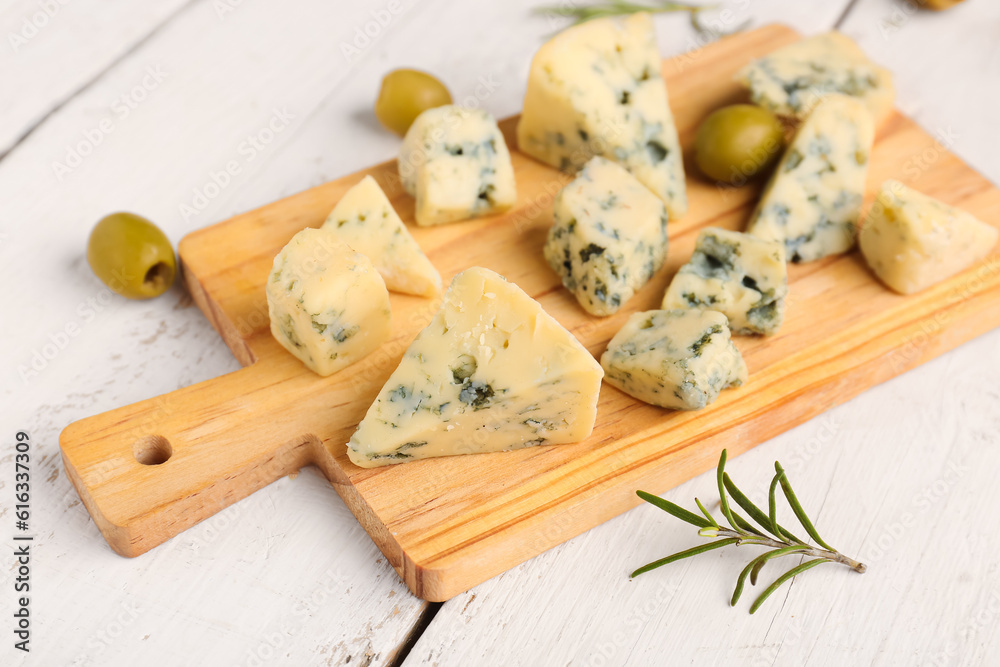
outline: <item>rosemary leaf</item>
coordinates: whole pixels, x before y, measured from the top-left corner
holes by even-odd
[[[776,515],[776,488],[780,481],[781,474],[776,474],[772,480],[769,490],[769,512],[768,519],[772,533],[780,540],[785,540],[786,538],[777,522]]]
[[[776,537],[779,536],[771,529],[769,516],[756,505],[745,495],[738,489],[729,477],[728,473],[724,473],[724,480],[725,486],[733,500],[748,513],[748,515],[767,531]],[[793,535],[785,528],[778,526],[784,536],[793,542],[804,543]]]
[[[720,528],[719,524],[716,522],[714,518],[697,497],[696,496],[695,501],[697,505],[701,511],[708,520],[711,526],[715,528]]]
[[[750,561],[740,574],[731,601],[731,606],[735,606],[741,596],[748,574],[751,578],[751,584],[755,586],[756,580],[756,573],[759,573],[760,568],[770,559],[803,551],[801,546],[790,546],[773,550],[765,553]]]
[[[761,532],[748,521],[739,514],[733,511],[732,515],[743,532],[747,532],[760,537],[764,537],[764,534]]]
[[[809,535],[820,545],[830,551],[837,551],[822,540],[812,523],[809,519],[794,493],[783,469],[778,462],[775,462],[775,468],[780,478],[779,481],[783,492],[788,502],[796,516]]]
[[[799,574],[820,564],[833,561],[823,558],[816,558],[805,562],[793,568],[782,575],[777,579],[766,589],[760,595],[751,606],[749,613],[753,614],[768,597],[784,583]]]
[[[721,503],[721,509],[723,514],[734,530],[740,530],[731,513],[726,493],[725,492],[723,477],[725,464],[727,459],[727,450],[723,448],[717,468],[717,483],[719,491]]]
[[[669,501],[644,491],[638,490],[637,495],[645,501],[674,516],[677,518],[701,528],[709,527],[711,524],[707,522],[701,517]]]
[[[672,562],[736,543],[739,538],[726,538],[686,550],[648,564],[643,566],[631,573],[630,577],[634,577]]]

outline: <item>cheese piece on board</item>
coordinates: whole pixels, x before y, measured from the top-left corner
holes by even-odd
[[[747,368],[738,349],[732,341],[725,316],[716,311],[683,309],[679,310],[657,310],[634,313],[610,342],[601,360],[609,384],[642,401],[665,408],[688,410],[700,409],[715,401],[722,389],[732,386],[741,386],[747,379]]]
[[[716,228],[707,228],[700,231],[691,260],[677,272],[665,294],[662,304],[664,310],[687,308],[706,309],[721,312],[727,317],[731,332],[738,334],[773,334],[782,325],[788,288],[784,245],[779,242],[762,240],[748,234]]]
[[[487,268],[473,267],[456,276],[444,295],[443,303],[431,322],[414,340],[348,443],[349,459],[360,467],[373,467],[432,457],[509,450],[538,445],[578,442],[591,435],[603,369],[574,337],[518,287]]]
[[[870,155],[874,139],[874,125],[871,114],[860,100],[841,95],[830,95],[821,102],[801,125],[766,187],[746,231],[761,239],[785,242],[787,258],[793,262],[807,262],[850,250],[854,245]]]
[[[352,249],[331,230],[308,228],[297,233],[275,258],[265,288],[272,335],[286,349],[317,374],[327,376],[367,355],[388,339],[391,332],[391,314],[388,294],[383,280],[368,258]]]
[[[620,165],[600,157],[593,157],[574,180],[556,195],[553,210],[554,224],[550,230],[544,249],[545,258],[587,312],[601,316],[612,315],[633,296],[664,263],[668,247],[667,214],[663,203]]]
[[[826,94],[839,93],[855,97],[864,103],[878,124],[892,111],[895,94],[891,73],[886,69],[871,62],[855,42],[845,35],[835,31],[810,37],[783,47],[747,65],[737,75],[737,80],[748,88],[753,102],[777,114],[801,119],[807,117],[810,111]]]
[[[516,200],[516,186],[508,148],[494,118],[484,111],[449,105],[426,110],[416,118],[406,134],[399,154],[398,167],[404,190],[416,199],[415,216],[417,224],[424,226],[448,223],[501,212],[513,206]]]
[[[382,276],[389,290],[413,295],[432,296],[441,291],[441,277],[404,225],[375,179],[368,175],[346,192],[326,219],[322,228],[332,230],[353,249],[369,258]]]
[[[1000,231],[968,213],[907,187],[894,179],[882,184],[859,235],[861,251],[872,270],[881,281],[899,293],[908,294],[920,291],[958,273],[985,258],[996,245]]]
[[[661,71],[661,64],[652,21],[648,14],[640,13],[624,19],[610,18],[595,19],[562,31],[543,46],[533,58],[522,113],[517,130],[519,151],[569,173],[575,173],[595,154],[622,164],[665,203],[671,219],[683,216],[687,209],[683,158]]]

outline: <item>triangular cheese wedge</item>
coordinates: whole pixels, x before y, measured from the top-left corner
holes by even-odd
[[[579,341],[519,288],[489,269],[474,266],[455,277],[431,323],[414,340],[347,445],[350,459],[361,467],[373,467],[432,457],[509,450],[542,444],[560,444],[580,441],[592,433],[603,369]]]
[[[335,231],[342,240],[372,261],[383,278],[389,290],[415,295],[432,296],[441,291],[441,279],[439,274],[406,228],[374,178],[366,176],[360,182],[347,191],[327,218],[323,228]]]
[[[864,194],[866,176],[875,133],[873,118],[864,103],[855,98],[832,93],[823,99],[800,126],[764,191],[746,231],[757,238],[785,243],[787,260],[794,263],[815,261],[829,255],[847,252],[855,245],[857,225]]]
[[[902,294],[909,294],[923,290],[964,270],[986,257],[996,245],[1000,234],[997,228],[978,219],[966,212],[907,187],[898,181],[888,180],[882,184],[859,235],[862,254],[875,274],[889,287]]]
[[[520,151],[569,173],[575,173],[595,154],[621,164],[664,202],[672,220],[684,215],[688,207],[682,153],[661,70],[661,61],[650,14],[640,13],[625,18],[609,17],[592,20],[562,31],[541,47],[532,60],[522,113],[517,129],[518,146]]]

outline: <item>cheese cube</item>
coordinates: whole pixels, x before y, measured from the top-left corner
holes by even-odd
[[[391,330],[391,315],[388,294],[383,280],[367,257],[354,251],[331,230],[309,228],[297,233],[277,255],[266,283],[266,294],[272,335],[284,347],[318,375],[327,376],[370,353],[389,338]]]
[[[850,250],[855,245],[857,224],[863,198],[867,169],[874,138],[874,126],[871,115],[863,103],[856,99],[840,95],[830,95],[823,100],[802,124],[771,178],[747,228],[748,233],[763,239],[783,242],[790,262],[807,262]]]
[[[504,211],[516,202],[516,186],[509,152],[495,119],[484,111],[449,105],[426,110],[417,117],[406,134],[399,154],[398,167],[402,183],[406,191],[416,198],[415,218],[418,224],[424,226],[454,222]]]
[[[736,334],[774,334],[781,325],[784,316],[785,300],[788,290],[784,246],[777,241],[766,241],[743,233],[714,228],[705,228],[699,235],[692,258],[674,277],[663,299],[662,308],[666,310],[685,308],[709,309],[723,313],[728,319],[730,329]]]
[[[406,228],[374,178],[369,175],[347,191],[329,215],[322,227],[334,232],[354,250],[367,256],[373,263],[383,278],[389,290],[410,294],[429,296],[437,295],[441,289],[441,279],[439,274]]]
[[[891,72],[871,62],[854,41],[839,32],[830,32],[805,39],[778,49],[764,57],[750,63],[737,74],[737,80],[748,88],[753,102],[780,115],[804,119],[822,98],[832,93],[838,93],[856,97],[866,105],[876,122],[884,120],[892,110],[895,94]]]
[[[859,235],[861,251],[872,270],[887,286],[904,295],[917,292],[956,274],[985,258],[996,245],[1000,231],[965,212],[907,187],[898,181],[890,180],[883,183]]]
[[[521,118],[517,129],[519,151],[569,173],[576,173],[593,155],[599,155],[623,165],[665,203],[671,219],[683,216],[687,209],[683,158],[661,71],[661,63],[652,21],[648,14],[640,13],[624,19],[610,18],[596,19],[564,30],[544,45],[533,58]]]
[[[612,339],[601,360],[609,384],[642,401],[665,408],[688,410],[701,409],[714,401],[722,390],[731,386],[741,386],[747,379],[747,368],[738,349],[732,341],[725,316],[714,310],[657,310],[635,313]]]
[[[455,277],[431,323],[415,338],[348,443],[348,457],[359,466],[372,467],[438,456],[502,451],[538,445],[576,442],[591,435],[603,370],[589,352],[565,329],[522,290],[488,269],[473,267]]]
[[[545,257],[555,272],[561,276],[564,286],[574,294],[583,308],[592,314],[602,316],[613,314],[640,289],[663,264],[667,251],[667,215],[664,204],[619,164],[595,156],[570,184],[557,193],[554,202],[554,224],[550,230],[544,250]]]

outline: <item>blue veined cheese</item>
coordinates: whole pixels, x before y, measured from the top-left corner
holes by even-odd
[[[687,210],[683,158],[661,71],[661,64],[651,17],[641,12],[624,19],[602,18],[566,29],[554,37],[537,52],[532,61],[522,114],[517,128],[519,151],[569,173],[577,172],[593,155],[600,155],[623,165],[665,203],[671,219],[682,217]]]
[[[406,228],[374,178],[368,175],[346,192],[326,219],[323,228],[333,231],[352,248],[371,259],[384,280],[389,290],[410,294],[429,296],[437,295],[441,289],[441,279],[439,274]]]
[[[787,270],[784,246],[780,242],[762,240],[748,234],[716,228],[706,228],[700,232],[692,258],[675,276],[665,294],[662,304],[663,309],[697,308],[718,311],[727,316],[731,332],[738,334],[773,334],[782,325],[787,291]]]
[[[592,432],[603,369],[574,337],[518,287],[488,269],[473,267],[456,276],[444,296],[440,310],[409,347],[348,443],[348,456],[357,466],[373,467],[432,457],[517,449],[536,445],[570,443],[585,439]]]
[[[448,105],[426,110],[417,117],[407,132],[399,154],[398,167],[402,183],[406,191],[416,199],[415,216],[417,224],[424,226],[454,222],[500,212],[512,207],[516,200],[516,186],[508,148],[494,118],[484,111]]]
[[[1000,230],[955,207],[946,204],[905,186],[898,181],[890,180],[882,184],[859,235],[861,251],[872,270],[884,283],[897,292],[908,294],[920,291],[952,276],[985,258],[996,245]]]
[[[838,32],[830,32],[805,39],[778,49],[764,57],[752,62],[737,74],[737,80],[748,88],[753,102],[780,115],[805,118],[822,98],[832,93],[844,94],[855,97],[865,103],[875,120],[880,123],[892,110],[895,95],[891,72],[871,62],[859,47],[848,37]]]
[[[545,245],[544,254],[549,264],[587,312],[601,316],[612,315],[633,296],[664,263],[667,252],[667,213],[662,202],[620,165],[600,157],[593,157],[574,180],[555,196],[553,214],[554,222]]]
[[[857,225],[864,194],[865,179],[874,137],[874,125],[871,114],[860,100],[841,95],[830,95],[821,102],[801,125],[766,187],[747,228],[748,233],[763,239],[783,242],[790,262],[807,262],[850,250],[855,245]]]
[[[331,230],[309,228],[297,233],[275,258],[265,288],[272,334],[279,344],[319,375],[327,376],[367,355],[388,339],[391,332],[391,314],[388,294],[383,280],[368,258],[352,249]]]
[[[612,339],[601,360],[609,384],[642,401],[665,408],[688,410],[701,409],[712,403],[724,388],[742,385],[747,379],[747,370],[744,360],[732,340],[725,316],[716,311],[683,309],[679,310],[657,310],[635,313]]]

